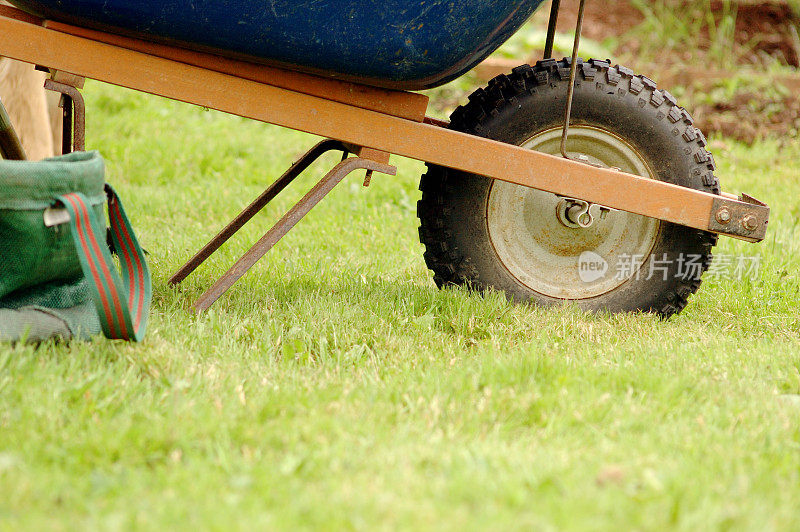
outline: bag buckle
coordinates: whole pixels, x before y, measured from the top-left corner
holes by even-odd
[[[48,207],[44,212],[43,216],[45,227],[52,227],[69,223],[70,219],[69,213],[66,208],[52,207]]]

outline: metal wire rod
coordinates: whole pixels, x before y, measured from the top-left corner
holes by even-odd
[[[577,69],[577,62],[582,30],[586,0],[581,0],[578,13],[578,18],[576,26],[575,37],[571,61],[569,82],[566,105],[565,118],[561,143],[561,153],[565,158],[570,159],[567,150],[567,142],[570,123],[572,106]]]
[[[543,59],[548,59],[552,58],[554,42],[561,0],[553,0],[552,2],[546,40]]]

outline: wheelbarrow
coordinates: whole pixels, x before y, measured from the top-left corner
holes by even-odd
[[[653,312],[667,317],[682,310],[709,266],[718,234],[757,243],[765,238],[770,208],[744,193],[739,197],[721,191],[705,138],[673,96],[646,77],[605,60],[581,60],[578,55],[585,0],[580,3],[573,56],[559,61],[550,58],[560,0],[553,0],[544,59],[495,78],[444,121],[426,117],[428,97],[412,91],[438,86],[469,71],[511,36],[544,0],[415,0],[304,2],[296,0],[247,1],[13,0],[22,10],[6,7],[0,9],[0,54],[34,64],[51,74],[46,87],[62,92],[65,111],[65,150],[83,149],[83,103],[78,89],[90,78],[325,137],[227,226],[170,279],[174,285],[182,281],[323,153],[336,149],[344,154],[341,161],[193,305],[198,312],[207,310],[350,172],[366,169],[365,186],[376,172],[395,176],[391,154],[427,162],[418,209],[426,261],[438,286],[459,285],[503,291],[515,300],[549,305],[572,302],[587,310]]]

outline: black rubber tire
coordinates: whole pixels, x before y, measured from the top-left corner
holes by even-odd
[[[579,63],[572,112],[572,123],[589,125],[607,130],[628,142],[642,155],[659,180],[716,194],[720,192],[713,158],[707,150],[705,137],[693,124],[691,117],[668,92],[657,89],[654,82],[621,66],[612,67],[608,61],[591,60]],[[418,203],[421,242],[426,246],[425,259],[437,286],[466,285],[479,290],[494,289],[504,291],[511,299],[549,305],[565,302],[536,292],[519,282],[505,267],[490,241],[487,219],[487,206],[492,179],[428,164],[428,170],[421,180],[422,199]],[[534,66],[526,65],[514,69],[512,74],[499,76],[469,97],[469,103],[456,109],[451,116],[452,129],[520,146],[537,133],[562,125],[571,61],[542,60]],[[718,240],[715,234],[663,222],[651,255],[670,258],[670,275],[630,280],[613,290],[593,298],[575,301],[582,308],[594,311],[627,312],[640,311],[656,313],[668,317],[681,311],[689,298],[700,287],[700,277],[712,260],[711,250]],[[701,271],[688,269],[681,276],[679,259],[682,255],[702,264]]]

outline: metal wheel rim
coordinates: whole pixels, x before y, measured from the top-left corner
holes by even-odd
[[[624,212],[610,212],[587,229],[568,228],[560,222],[556,214],[561,199],[556,195],[501,181],[495,179],[491,186],[487,207],[487,222],[490,240],[501,263],[516,280],[532,291],[551,298],[570,300],[580,300],[594,298],[615,290],[640,273],[641,266],[646,263],[658,238],[661,221]],[[589,162],[650,178],[656,176],[641,154],[623,139],[608,131],[594,126],[576,125],[570,128],[568,152],[571,157],[587,156]],[[562,128],[558,127],[538,133],[521,145],[526,148],[555,155],[559,154]]]

